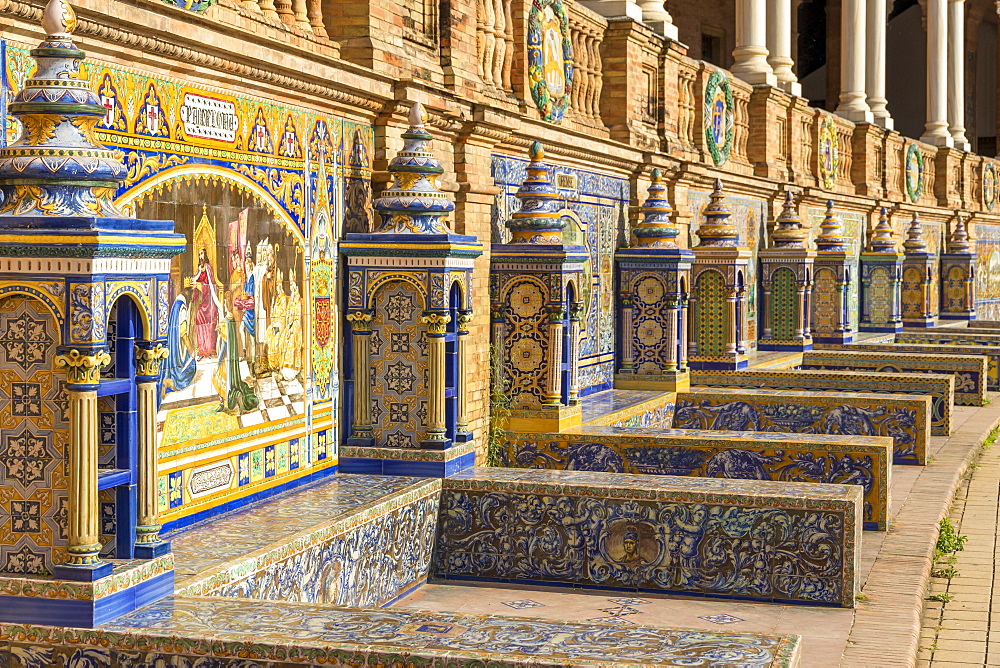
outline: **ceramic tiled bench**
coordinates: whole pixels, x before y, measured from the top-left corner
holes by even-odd
[[[860,486],[543,470],[474,468],[443,481],[441,515],[434,567],[435,578],[601,588],[853,607],[857,585],[863,490]]]
[[[173,597],[158,602],[88,633],[62,633],[62,629],[16,625],[0,625],[0,636],[13,641],[0,643],[0,665],[10,668],[140,666],[182,666],[204,668],[289,668],[299,666],[403,667],[447,668],[483,666],[521,668],[528,666],[607,666],[628,664],[645,666],[714,665],[790,668],[798,665],[800,636],[720,630],[689,630],[591,622],[569,622],[456,613],[406,610],[342,608],[314,604],[231,600],[206,597]]]
[[[583,401],[581,418],[583,426],[653,427],[655,428],[669,426],[672,416],[674,401],[674,393],[653,391],[613,389],[590,395]]]
[[[900,373],[874,375],[868,372],[829,370],[700,370],[691,372],[691,385],[718,388],[777,389],[811,391],[833,391],[924,395],[931,396],[932,403],[931,433],[935,435],[950,435],[952,427],[951,417],[954,400],[954,376],[938,374]]]
[[[586,427],[559,433],[506,433],[504,465],[515,468],[619,472],[637,474],[708,477],[862,485],[864,489],[864,529],[885,531],[888,521],[890,479],[893,441],[890,437],[760,432],[735,432],[637,428]]]
[[[347,475],[339,475],[320,485],[248,510],[258,514],[222,516],[178,534],[173,543],[178,572],[177,595],[214,596],[358,606],[382,606],[427,580],[438,516],[440,479]],[[231,542],[233,554],[225,554]]]
[[[932,354],[877,352],[842,350],[837,351],[816,350],[803,353],[800,369],[829,369],[887,373],[903,372],[916,373],[934,373],[951,375],[955,377],[954,392],[954,404],[959,405],[980,406],[984,404],[987,383],[988,359],[982,356],[973,357],[950,354]]]
[[[972,347],[970,354],[986,355],[989,359],[988,382],[989,389],[1000,389],[1000,330],[975,330],[961,329],[956,330],[946,329],[914,332],[904,331],[897,334],[895,340],[896,344],[945,346],[944,354],[968,354],[952,347],[960,346],[964,348]]]
[[[677,395],[673,427],[681,429],[736,430],[884,436],[893,437],[893,464],[925,464],[927,447],[930,437],[931,397],[923,396],[837,392],[802,392],[787,390],[749,390],[705,388],[695,388]]]

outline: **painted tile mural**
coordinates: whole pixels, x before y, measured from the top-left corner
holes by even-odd
[[[588,472],[474,469],[444,480],[435,567],[435,577],[476,580],[501,580],[690,593],[853,607],[861,525],[861,487],[853,485],[827,485],[659,476],[627,476]]]
[[[555,165],[549,177],[564,196],[564,214],[567,224],[563,235],[567,243],[578,243],[587,247],[590,257],[585,266],[585,282],[591,289],[583,295],[586,315],[583,326],[581,349],[580,378],[581,394],[585,395],[612,387],[614,371],[614,277],[613,270],[614,252],[625,231],[629,198],[629,185],[626,179],[593,172]],[[521,204],[514,195],[526,177],[527,160],[511,156],[493,155],[491,173],[501,193],[497,195],[491,212],[493,243],[504,243],[510,238],[505,223]]]
[[[56,319],[40,301],[25,296],[12,295],[0,297],[0,358],[3,362],[0,372],[0,572],[20,574],[41,574],[51,572],[54,563],[64,563],[66,559],[68,473],[65,469],[65,452],[68,442],[67,401],[62,381],[51,371],[59,340]]]
[[[975,224],[975,239],[977,255],[976,264],[976,300],[977,318],[983,320],[1000,320],[1000,225]]]
[[[97,140],[121,151],[128,173],[115,201],[124,212],[145,218],[175,220],[175,229],[188,238],[188,249],[172,261],[170,283],[157,295],[164,317],[155,325],[168,339],[169,356],[164,365],[158,431],[163,473],[179,473],[164,482],[168,522],[191,511],[190,502],[197,500],[200,508],[244,495],[240,482],[285,482],[336,463],[339,327],[337,249],[347,206],[354,218],[369,216],[372,133],[370,126],[216,88],[197,88],[179,80],[150,76],[137,70],[88,61],[81,67],[108,112],[97,126]],[[35,66],[25,47],[7,43],[5,75],[15,93]],[[220,462],[216,451],[236,439],[259,445],[247,451],[250,476],[240,477],[238,454]],[[172,461],[184,454],[184,471],[172,471]],[[8,126],[7,139],[16,137],[21,128]],[[322,447],[317,433],[327,432]]]
[[[766,203],[762,200],[726,195],[725,201],[732,213],[729,220],[736,228],[740,245],[750,248],[752,255],[747,271],[747,293],[744,329],[748,348],[755,349],[757,345],[758,332],[758,289],[757,282],[758,266],[757,255],[759,248],[766,244],[766,225],[768,217]],[[692,248],[698,244],[697,230],[703,220],[703,212],[709,201],[710,192],[691,190],[688,194],[688,205],[693,215],[689,233],[689,243]]]

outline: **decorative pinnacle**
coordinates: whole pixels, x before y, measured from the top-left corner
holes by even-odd
[[[873,230],[873,235],[868,244],[867,252],[874,253],[897,253],[897,240],[888,218],[886,207],[880,207],[879,221]]]
[[[662,171],[658,168],[654,168],[651,174],[651,183],[648,189],[648,196],[640,211],[643,216],[643,220],[633,231],[637,239],[637,248],[678,248],[675,239],[678,235],[678,231],[671,221],[672,208],[665,196],[666,187],[663,181]]]
[[[710,196],[710,201],[704,211],[705,222],[696,230],[699,240],[698,248],[711,247],[737,247],[738,236],[735,227],[728,220],[732,213],[725,202],[722,190],[722,181],[717,178],[714,184],[714,189]]]
[[[903,243],[904,251],[906,254],[927,253],[927,247],[922,228],[915,211],[907,231],[907,238]]]
[[[773,248],[800,249],[806,248],[806,240],[809,234],[803,227],[791,191],[786,191],[785,200],[781,212],[776,220],[776,227],[772,234]]]
[[[86,54],[74,45],[70,32],[78,25],[74,12],[65,0],[51,0],[43,12],[42,24],[48,36],[31,52],[37,64],[36,71],[9,105],[9,113],[20,121],[25,130],[16,142],[0,150],[0,189],[3,193],[0,216],[57,217],[123,217],[112,201],[126,173],[124,166],[114,153],[97,142],[95,127],[108,111],[78,72]]]
[[[949,240],[948,247],[948,252],[954,254],[971,254],[972,248],[964,218],[959,214],[956,218],[955,227]]]
[[[549,180],[549,171],[545,164],[540,161],[546,156],[541,142],[534,141],[529,150],[531,161],[527,167],[528,175],[516,194],[521,203],[521,209],[513,214],[507,224],[508,229],[512,232],[511,244],[562,244],[562,231],[566,224],[559,215],[561,195]]]
[[[826,213],[820,227],[822,231],[820,235],[816,238],[816,245],[819,252],[831,252],[842,253],[847,250],[846,245],[847,241],[843,234],[843,229],[841,221],[835,212],[832,200],[828,200],[827,203]]]
[[[427,117],[425,110],[420,102],[415,102],[412,106],[409,115],[409,123],[411,127],[411,130],[419,127],[423,127]]]
[[[386,234],[451,234],[447,219],[455,207],[448,195],[440,190],[437,183],[437,176],[445,171],[429,147],[432,137],[423,125],[425,114],[422,105],[418,102],[411,107],[409,115],[410,128],[402,134],[404,146],[387,167],[394,181],[373,204],[374,210],[382,219],[375,233]]]
[[[42,27],[49,39],[54,38],[68,38],[76,29],[78,22],[75,12],[66,0],[50,0],[43,11],[41,23]]]

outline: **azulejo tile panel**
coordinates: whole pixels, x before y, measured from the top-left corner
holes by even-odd
[[[902,395],[872,395],[838,392],[800,392],[784,390],[757,390],[753,392],[707,388],[695,388],[688,392],[678,394],[673,427],[681,429],[714,429],[744,431],[776,431],[804,433],[885,436],[893,438],[893,464],[924,464],[930,435],[930,397]]]
[[[582,325],[580,372],[580,386],[582,395],[612,387],[614,371],[614,280],[613,265],[620,224],[629,207],[630,191],[628,180],[595,172],[558,165],[552,167],[551,181],[558,187],[565,200],[567,227],[564,231],[564,238],[575,239],[587,248],[589,258],[585,263],[582,295],[585,309]],[[525,159],[506,155],[493,155],[491,173],[500,191],[490,212],[494,243],[506,243],[508,239],[504,224],[521,204],[514,195],[527,176]]]
[[[581,422],[587,426],[668,427],[672,417],[675,393],[667,392],[636,390],[621,390],[615,389],[597,393],[586,398],[582,403]]]
[[[870,372],[895,373],[901,372],[946,374],[954,376],[954,401],[956,405],[982,406],[984,401],[987,383],[988,360],[984,357],[968,357],[952,355],[876,352],[841,350],[815,350],[804,352],[800,369],[827,369]]]
[[[629,475],[574,471],[500,470],[474,469],[444,480],[434,574],[442,578],[513,581],[710,595],[792,602],[853,607],[861,526],[862,490],[857,486]]]
[[[889,437],[761,432],[734,432],[608,427],[585,427],[568,433],[508,433],[504,454],[505,466],[521,468],[617,472],[621,473],[826,483],[860,485],[864,490],[864,529],[886,530],[888,522],[893,440]]]
[[[738,371],[720,370],[693,370],[690,377],[692,386],[705,386],[715,388],[739,388],[800,390],[810,392],[832,391],[926,395],[932,398],[931,434],[948,436],[951,432],[951,415],[954,398],[954,377],[950,375],[909,373],[882,374],[875,376],[867,372],[828,370],[782,370],[763,369]]]
[[[438,488],[440,482],[424,478],[341,474],[271,499],[265,503],[249,506],[212,519],[185,530],[168,535],[176,561],[177,586],[179,591],[203,592],[236,579],[225,575],[234,565],[245,576],[262,567],[277,546],[287,555],[294,544],[300,550],[336,534],[337,523],[345,516],[354,516],[354,521],[386,503],[407,503]]]
[[[915,331],[905,330],[896,335],[895,344],[936,344],[944,346],[973,346],[978,348],[977,354],[986,355],[989,359],[989,389],[996,389],[1000,384],[1000,350],[994,351],[993,348],[1000,347],[1000,333],[972,332],[965,330],[951,331],[935,330],[929,331]],[[958,354],[967,354],[964,351]]]
[[[1000,347],[991,347],[991,343],[982,343],[978,341],[957,339],[940,343],[925,339],[908,342],[902,342],[897,339],[896,343],[876,344],[852,344],[851,348],[856,348],[860,350],[876,352],[894,352],[941,355],[982,356],[987,359],[987,370],[986,381],[988,390],[995,390],[1000,389],[1000,378],[997,373],[1000,368]],[[1000,337],[992,345],[1000,345]]]
[[[52,370],[60,338],[56,320],[41,301],[24,296],[0,297],[0,430],[0,572],[29,575],[51,573],[53,565],[66,562],[68,473],[66,469],[65,450],[68,442],[67,403],[62,382]]]
[[[41,627],[27,640],[22,626],[0,626],[0,638],[14,640],[0,655],[13,668],[32,668],[43,665],[138,665],[217,666],[247,668],[265,665],[320,665],[384,666],[405,663],[439,667],[486,662],[496,666],[609,664],[623,661],[644,665],[677,665],[682,661],[716,662],[721,651],[727,663],[764,668],[795,666],[801,638],[791,635],[690,631],[609,624],[552,622],[543,620],[388,610],[353,610],[306,604],[275,604],[263,606],[253,601],[224,601],[219,599],[175,597],[152,604],[99,630],[67,633]],[[36,644],[47,639],[52,645]]]

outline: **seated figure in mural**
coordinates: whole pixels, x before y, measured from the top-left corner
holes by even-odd
[[[189,309],[186,297],[182,294],[178,296],[172,305],[169,316],[168,346],[168,356],[163,364],[162,389],[163,393],[183,390],[190,386],[194,379],[197,371],[197,364],[191,339]]]
[[[198,359],[215,356],[218,351],[219,328],[222,305],[218,295],[215,279],[215,272],[209,260],[206,249],[201,248],[198,255],[198,272],[191,280],[191,286],[193,290],[193,307],[195,311],[195,337]]]
[[[283,288],[284,279],[282,270],[278,267],[277,272],[276,287],[269,312],[268,327],[265,338],[267,354],[267,369],[274,371],[280,371],[284,364],[283,356],[285,348],[284,341],[286,333],[285,321],[286,323],[288,297]]]

